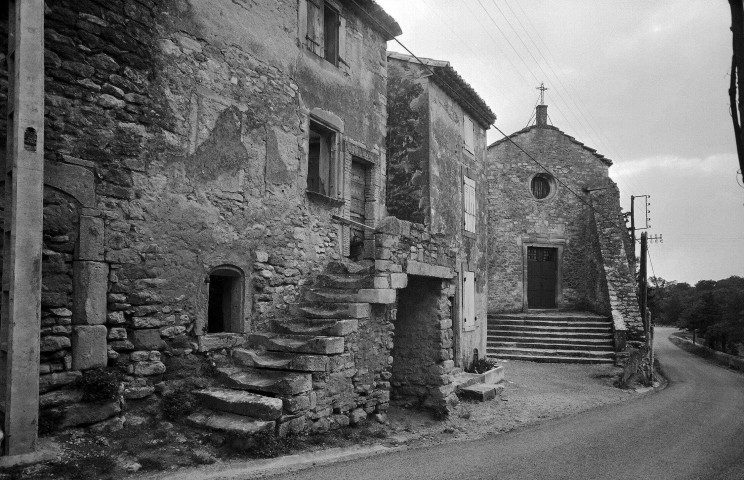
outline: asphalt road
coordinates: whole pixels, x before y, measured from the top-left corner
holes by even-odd
[[[682,351],[666,339],[674,329],[657,328],[656,350],[670,384],[666,389],[627,403],[602,407],[569,417],[476,441],[444,444],[426,448],[407,450],[265,478],[280,479],[348,479],[352,480],[417,479],[624,479],[744,479],[744,375],[738,374]]]

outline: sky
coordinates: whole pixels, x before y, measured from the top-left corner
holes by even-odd
[[[454,69],[469,82],[497,115],[496,126],[508,135],[527,126],[538,99],[540,82],[546,83],[545,99],[551,123],[614,161],[609,174],[620,188],[622,209],[630,211],[630,196],[650,195],[650,236],[663,236],[663,242],[649,242],[650,275],[692,284],[704,279],[719,280],[733,275],[744,276],[744,188],[737,183],[738,166],[728,100],[731,54],[730,10],[726,0],[560,0],[376,0],[400,24],[403,34],[396,38],[418,56],[450,61]],[[493,127],[488,132],[489,144],[503,136]],[[403,48],[391,40],[388,49],[405,53]],[[637,198],[636,209],[643,211],[643,201]],[[636,224],[644,223],[643,214],[636,216]]]

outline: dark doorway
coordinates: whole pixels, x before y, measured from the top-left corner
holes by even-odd
[[[366,224],[366,197],[368,188],[367,179],[367,165],[353,157],[351,166],[350,187],[350,219],[361,224]],[[357,259],[362,256],[365,235],[363,229],[351,226],[350,253],[350,258]]]
[[[528,257],[527,293],[528,301],[528,308],[556,308],[556,287],[557,255],[557,249],[553,248],[532,247],[528,247],[527,255]]]
[[[216,268],[209,276],[209,289],[207,333],[217,333],[228,332],[237,333],[241,332],[243,297],[243,276],[238,268],[225,266]]]

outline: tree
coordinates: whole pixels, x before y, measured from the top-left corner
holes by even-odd
[[[742,129],[741,120],[744,119],[744,98],[741,97],[744,92],[744,9],[743,0],[729,0],[732,20],[731,28],[732,32],[733,50],[729,91],[730,107],[740,168],[744,176],[744,139]]]

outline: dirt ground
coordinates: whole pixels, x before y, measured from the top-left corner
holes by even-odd
[[[197,468],[201,465],[219,464],[321,450],[373,444],[422,446],[435,443],[469,439],[507,432],[516,428],[580,412],[597,406],[628,401],[644,394],[634,390],[623,390],[613,386],[622,369],[609,365],[546,364],[516,361],[502,362],[505,367],[505,387],[500,397],[488,402],[461,402],[445,420],[435,420],[429,412],[390,407],[385,424],[372,422],[323,434],[301,436],[283,439],[263,438],[257,443],[194,429],[179,421],[173,422],[150,420],[134,412],[128,412],[123,420],[123,426],[115,432],[95,433],[88,430],[73,430],[43,440],[56,446],[61,454],[61,461],[54,464],[39,465],[0,472],[0,480],[100,479],[147,478],[156,472]]]
[[[457,439],[477,438],[492,434],[504,433],[519,427],[573,414],[599,406],[627,401],[642,395],[634,389],[622,390],[613,385],[623,369],[609,365],[590,365],[538,363],[519,361],[502,362],[505,367],[505,387],[500,398],[487,402],[461,402],[456,411],[443,421],[436,421],[427,413],[394,408],[388,412],[391,434],[390,440],[409,443],[436,442]]]

